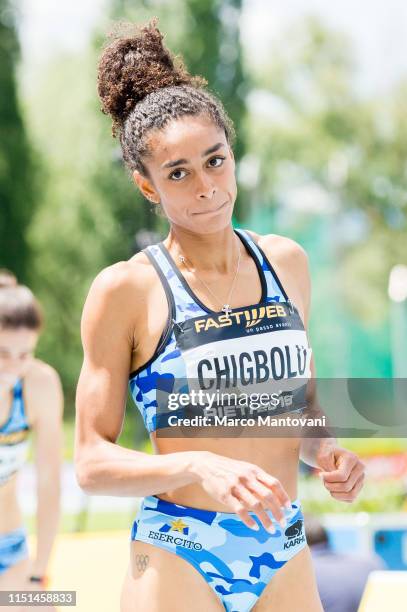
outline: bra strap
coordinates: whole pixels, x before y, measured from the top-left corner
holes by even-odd
[[[257,244],[246,230],[235,228],[235,231],[239,233],[250,245],[251,248],[259,262],[267,283],[267,299],[270,301],[288,301],[289,299],[287,294],[273,267],[262,248]]]

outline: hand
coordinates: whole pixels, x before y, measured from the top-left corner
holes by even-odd
[[[321,468],[319,474],[325,486],[333,498],[350,503],[355,500],[363,486],[365,475],[365,464],[360,460],[356,454],[346,449],[333,445],[321,446],[320,450],[317,455],[317,466]]]
[[[291,500],[279,481],[257,466],[248,462],[229,458],[207,451],[202,461],[202,456],[197,464],[196,469],[201,486],[214,499],[226,505],[241,518],[245,525],[256,530],[259,528],[257,522],[249,516],[248,511],[253,511],[259,518],[265,529],[273,533],[276,531],[265,509],[270,509],[274,517],[284,528],[287,524],[281,507],[291,508]]]

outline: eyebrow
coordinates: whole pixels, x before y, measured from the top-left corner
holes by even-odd
[[[188,160],[184,158],[173,161],[170,161],[162,165],[162,168],[171,168],[176,166],[182,164],[188,163]],[[212,146],[202,153],[202,157],[206,157],[205,156],[216,151],[223,146],[224,146],[224,143],[219,142]]]

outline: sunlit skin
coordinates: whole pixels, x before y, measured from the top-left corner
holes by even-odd
[[[197,508],[229,512],[237,511],[235,502],[244,500],[258,515],[267,529],[269,523],[264,508],[272,508],[278,520],[279,504],[258,506],[260,492],[265,497],[265,489],[254,484],[233,486],[235,501],[221,502],[216,487],[222,489],[232,481],[242,462],[247,462],[277,478],[289,499],[297,497],[298,462],[300,457],[321,470],[324,484],[334,498],[350,502],[356,498],[363,485],[363,466],[356,455],[338,446],[334,439],[318,440],[291,438],[162,438],[152,431],[151,438],[157,459],[162,459],[162,464],[145,461],[142,453],[115,445],[123,424],[128,375],[143,364],[153,355],[168,315],[165,294],[155,271],[144,253],[140,251],[128,261],[109,266],[96,277],[85,303],[82,320],[82,339],[85,356],[78,385],[75,453],[78,478],[82,487],[90,493],[126,495],[145,495],[146,489],[169,501]],[[143,160],[149,176],[133,172],[134,182],[147,199],[162,206],[171,226],[164,242],[190,287],[202,302],[218,312],[227,296],[235,273],[239,248],[242,260],[231,302],[232,309],[259,302],[261,292],[260,279],[254,262],[234,233],[231,221],[237,193],[234,156],[223,132],[205,116],[189,117],[171,121],[163,130],[151,132],[148,142],[152,154]],[[139,607],[156,612],[166,608],[169,599],[177,602],[177,611],[223,609],[215,595],[194,568],[175,555],[146,543],[137,541],[131,543],[131,562],[122,591],[121,612],[132,612]],[[306,546],[281,569],[267,586],[253,610],[261,612],[271,609],[281,612],[303,609],[313,612],[323,612],[316,589],[309,550]],[[249,233],[266,253],[307,329],[310,310],[310,282],[307,255],[297,243],[283,236]],[[184,462],[191,451],[197,462],[198,478],[191,477]],[[148,555],[149,567],[146,571],[137,568],[136,555]],[[243,510],[239,516],[250,527],[248,515]],[[203,286],[199,279],[208,284],[219,301]],[[181,253],[187,257],[187,267],[178,260]],[[311,374],[315,377],[314,362],[311,358]]]
[[[144,177],[136,171],[133,173],[134,180],[144,195],[154,203],[160,202],[171,225],[169,237],[165,243],[172,252],[178,253],[180,244],[188,259],[188,264],[193,268],[197,267],[200,272],[213,272],[216,279],[216,273],[230,274],[235,269],[237,256],[237,245],[231,223],[232,215],[237,192],[234,154],[227,141],[225,133],[207,119],[202,117],[187,117],[170,123],[163,131],[153,132],[148,141],[150,148],[154,153],[153,158],[147,158],[144,162],[151,178]],[[176,162],[181,159],[186,161],[167,168],[167,164]],[[208,149],[213,149],[210,153],[204,154]],[[222,209],[214,211],[223,205]]]
[[[12,402],[12,390],[18,379],[23,379],[23,385],[25,413],[36,438],[35,453],[35,460],[37,487],[37,533],[38,543],[35,556],[18,562],[0,576],[0,589],[35,590],[41,586],[28,580],[31,574],[46,575],[50,552],[56,533],[59,519],[60,473],[60,455],[62,443],[62,421],[63,399],[61,384],[58,375],[55,370],[34,356],[40,333],[36,330],[20,327],[16,329],[10,328],[0,328],[0,426],[7,422]],[[23,525],[23,518],[17,495],[17,484],[18,472],[0,487],[0,535],[11,532]],[[55,610],[51,606],[45,610]]]

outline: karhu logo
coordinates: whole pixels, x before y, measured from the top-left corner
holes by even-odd
[[[299,544],[305,541],[305,536],[303,532],[303,520],[299,519],[292,525],[288,527],[285,531],[285,535],[287,536],[288,540],[284,545],[284,549],[286,549]]]
[[[298,536],[302,531],[303,522],[300,518],[292,525],[286,529],[285,534],[288,538],[292,538]]]

